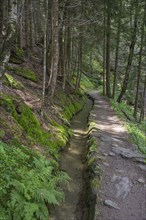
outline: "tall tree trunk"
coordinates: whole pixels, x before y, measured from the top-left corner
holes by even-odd
[[[82,41],[80,37],[78,48],[78,60],[77,73],[76,84],[75,88],[75,92],[77,92],[78,88],[79,88],[81,79],[82,65]]]
[[[0,38],[1,36],[3,24],[3,0],[0,0]]]
[[[77,92],[77,91],[80,86],[81,77],[82,69],[82,58],[83,42],[83,23],[82,25],[83,21],[83,1],[81,4],[81,24],[79,36],[78,47],[78,58],[77,71],[77,75],[75,88],[75,92]]]
[[[104,31],[103,36],[104,34],[103,39],[103,95],[106,95],[106,7],[105,0],[104,1],[104,15],[103,13],[104,20],[103,24],[104,28],[103,26]]]
[[[110,82],[110,49],[111,33],[111,0],[108,0],[107,5],[107,29],[106,44],[106,93],[107,97],[111,98],[109,97],[111,97]]]
[[[127,64],[124,78],[122,86],[121,92],[117,100],[118,103],[119,101],[119,104],[122,100],[122,99],[126,92],[129,79],[130,71],[131,71],[131,67],[133,59],[134,51],[136,40],[137,28],[138,12],[138,0],[135,0],[135,12],[134,23],[134,27],[132,35],[131,43],[130,48],[128,59],[128,60]]]
[[[63,34],[63,58],[62,62],[63,61],[62,65],[63,69],[63,74],[62,72],[63,76],[63,90],[65,90],[67,77],[67,40],[68,42],[67,34],[68,24],[69,26],[68,21],[68,4],[65,5],[66,8],[64,12],[64,26],[63,31],[64,29]]]
[[[18,46],[21,50],[22,48],[22,42],[23,38],[22,40],[23,36],[23,20],[24,6],[24,0],[20,0],[22,1],[19,1],[18,6],[18,19],[19,17],[18,22],[18,29],[17,27],[18,33]]]
[[[28,5],[29,1],[27,0],[25,0],[25,43],[26,55],[28,55],[29,41],[29,23],[28,19],[29,15],[29,6],[28,8],[29,3]]]
[[[67,39],[68,37],[67,48],[67,74],[68,82],[71,83],[71,29],[72,28],[68,27],[68,34]]]
[[[115,63],[114,77],[113,90],[113,95],[112,95],[114,99],[115,95],[116,88],[117,82],[117,73],[118,67],[119,51],[120,40],[121,28],[121,24],[122,8],[122,0],[120,0],[119,9],[119,13],[118,24],[117,37],[116,48]]]
[[[43,86],[42,101],[42,112],[45,104],[45,96],[46,82],[47,66],[47,51],[48,47],[47,49],[48,43],[48,8],[49,0],[46,0],[46,10],[45,21],[44,36],[44,56],[43,71]]]
[[[11,47],[12,49],[13,44],[15,41],[15,36],[17,25],[17,0],[10,0],[8,21],[7,22],[7,29],[4,41],[1,52],[0,53],[0,80],[2,80],[2,78],[5,72],[5,68],[9,61],[11,52]]]
[[[51,57],[51,69],[49,81],[48,86],[51,100],[53,98],[56,86],[57,78],[58,69],[59,51],[58,34],[58,0],[52,0],[51,8],[52,24],[52,45],[51,52],[52,50]]]
[[[145,29],[144,31],[146,19],[146,1],[145,3],[145,7],[143,21],[141,33],[141,43],[140,48],[139,59],[138,64],[137,75],[137,79],[136,94],[135,98],[134,111],[133,115],[136,119],[137,117],[138,101],[139,95],[139,90],[141,75],[141,71],[142,57],[144,42],[144,37]]]
[[[33,1],[31,0],[29,0],[29,13],[30,27],[30,47],[33,51],[35,43],[34,30],[34,14],[33,5]]]
[[[141,110],[140,115],[139,122],[142,122],[144,119],[145,113],[146,109],[145,111],[146,101],[146,75],[145,77],[144,84],[144,88],[143,93],[141,99]]]

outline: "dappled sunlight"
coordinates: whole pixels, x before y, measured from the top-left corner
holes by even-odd
[[[88,132],[86,130],[80,129],[73,129],[73,135],[75,136],[79,136],[84,135]]]
[[[69,151],[71,153],[70,158],[75,155],[80,155],[80,153],[78,149],[79,148],[70,148]]]
[[[40,109],[41,107],[41,102],[40,98],[38,98],[33,94],[29,94],[31,93],[24,91],[26,92],[19,90],[17,90],[15,91],[18,96],[23,100],[25,104],[31,108],[33,108]]]

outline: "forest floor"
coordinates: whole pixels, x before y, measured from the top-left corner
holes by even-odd
[[[72,127],[74,132],[68,148],[62,155],[61,168],[68,172],[71,178],[70,190],[65,190],[65,201],[56,212],[53,219],[58,220],[88,220],[86,214],[85,205],[81,205],[81,202],[86,203],[84,200],[84,194],[81,193],[83,188],[83,178],[82,178],[84,167],[83,158],[84,152],[84,148],[87,144],[87,140],[84,136],[86,129],[88,113],[90,112],[89,121],[96,123],[96,131],[92,132],[92,136],[94,136],[100,144],[99,145],[98,165],[101,171],[100,189],[97,196],[97,203],[95,209],[95,215],[94,220],[146,220],[146,181],[145,176],[146,166],[144,163],[144,156],[138,153],[135,145],[131,143],[130,138],[122,122],[117,116],[106,99],[102,97],[96,92],[91,92],[90,95],[94,100],[94,105],[92,110],[90,111],[91,104],[86,106],[77,116],[73,122]]]

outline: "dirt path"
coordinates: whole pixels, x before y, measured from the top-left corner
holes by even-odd
[[[102,172],[101,177],[101,186],[98,198],[100,202],[96,210],[100,209],[100,216],[96,212],[94,220],[146,220],[146,181],[145,177],[146,167],[143,162],[143,157],[136,150],[136,146],[132,145],[129,140],[128,135],[122,123],[118,118],[106,100],[100,96],[97,92],[90,93],[91,97],[95,99],[93,111],[91,111],[90,120],[96,122],[96,126],[99,131],[92,134],[99,140],[100,138],[100,146],[99,153],[103,159],[99,163]]]
[[[71,127],[73,130],[73,135],[71,139],[67,150],[62,154],[61,159],[61,168],[66,171],[71,178],[70,185],[70,189],[69,191],[65,189],[65,202],[58,208],[60,209],[55,210],[54,218],[51,219],[58,220],[79,220],[84,219],[85,214],[86,210],[84,210],[84,206],[83,202],[81,202],[83,196],[82,192],[84,183],[83,182],[83,178],[84,164],[83,162],[85,154],[87,142],[86,132],[87,130],[87,122],[90,110],[91,110],[93,101],[89,100],[88,100],[82,111],[80,112],[73,118],[72,122]]]

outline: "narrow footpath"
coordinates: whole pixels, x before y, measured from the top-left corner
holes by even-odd
[[[130,142],[129,136],[120,119],[116,115],[114,111],[106,99],[98,94],[98,92],[94,91],[89,93],[92,100],[89,99],[81,112],[80,112],[73,118],[72,123],[73,134],[68,147],[62,154],[61,159],[61,168],[67,172],[71,178],[69,190],[65,189],[65,201],[55,212],[54,217],[50,220],[146,220],[146,172],[145,157],[136,151],[136,146]],[[91,190],[91,199],[92,195],[96,197],[95,202],[95,207],[91,207],[93,211],[93,215],[88,215],[89,208],[88,206],[90,202],[87,202],[84,190],[86,183],[84,177],[85,162],[88,145],[87,128],[88,121],[95,125],[93,130],[90,133],[90,137],[96,138],[98,144],[96,152],[93,156],[98,155],[94,165],[100,167],[100,189]],[[92,109],[93,100],[95,101]]]
[[[94,106],[91,112],[90,117],[90,121],[96,122],[96,127],[99,131],[95,131],[92,135],[97,138],[100,142],[99,153],[102,159],[98,161],[101,171],[101,184],[100,191],[97,196],[98,205],[96,205],[95,217],[94,220],[146,220],[146,166],[144,163],[144,156],[138,153],[135,145],[130,143],[129,137],[122,123],[116,115],[114,111],[107,102],[105,98],[101,97],[97,92],[91,92],[90,95],[94,100]]]

